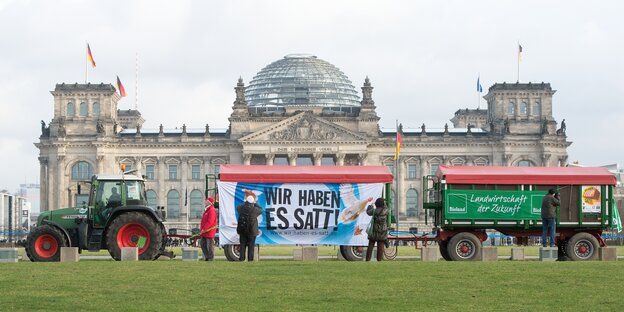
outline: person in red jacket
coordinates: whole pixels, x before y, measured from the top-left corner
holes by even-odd
[[[217,223],[216,212],[214,206],[214,199],[209,197],[205,201],[206,208],[203,214],[200,226],[200,245],[202,249],[203,255],[203,259],[206,261],[212,261],[214,258],[214,238],[216,233]]]

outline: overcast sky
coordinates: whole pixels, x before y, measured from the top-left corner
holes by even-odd
[[[323,1],[22,1],[0,0],[0,189],[17,190],[19,183],[39,183],[38,151],[34,145],[40,134],[40,119],[49,122],[53,117],[53,98],[49,92],[59,83],[84,82],[86,40],[90,45],[98,68],[89,70],[89,82],[114,84],[118,74],[129,95],[120,102],[120,109],[135,108],[135,54],[139,54],[139,109],[146,120],[143,128],[176,127],[203,128],[207,122],[213,128],[226,128],[235,96],[234,87],[240,75],[247,84],[260,69],[289,53],[310,53],[337,66],[349,77],[358,91],[368,74],[374,88],[373,94],[382,127],[393,127],[397,119],[407,127],[443,127],[458,108],[477,108],[476,78],[480,74],[485,91],[495,82],[515,82],[517,73],[517,45],[519,40],[524,49],[520,72],[520,82],[549,82],[556,91],[553,101],[554,117],[558,123],[566,118],[568,139],[574,143],[568,148],[569,160],[591,165],[624,163],[624,62],[622,56],[624,49],[624,1],[614,1]]]

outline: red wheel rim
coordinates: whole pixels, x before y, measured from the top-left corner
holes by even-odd
[[[36,254],[43,258],[48,258],[52,257],[57,253],[59,246],[58,242],[51,234],[45,234],[38,237],[35,241],[34,245]]]
[[[129,223],[122,226],[117,235],[117,244],[119,248],[126,247],[137,247],[140,237],[145,237],[145,243],[142,248],[138,249],[139,254],[142,254],[148,247],[150,243],[150,237],[149,232],[146,227],[140,224],[136,223]]]

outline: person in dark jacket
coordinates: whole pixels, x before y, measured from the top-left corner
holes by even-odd
[[[385,202],[381,197],[375,200],[375,208],[371,205],[368,207],[366,213],[372,216],[371,222],[373,222],[372,233],[368,236],[369,242],[366,257],[366,261],[370,261],[372,256],[372,252],[376,242],[377,244],[377,261],[382,261],[384,252],[384,243],[388,236],[388,231],[387,220],[389,212],[387,207],[385,206]]]
[[[556,220],[556,207],[560,205],[559,194],[553,189],[549,189],[547,194],[543,197],[541,209],[542,225],[542,246],[547,248],[547,235],[550,231],[550,247],[555,247]]]
[[[251,191],[245,190],[245,202],[237,207],[236,210],[238,214],[238,223],[241,223],[241,218],[245,216],[250,216],[251,219],[246,228],[237,227],[237,231],[239,235],[240,243],[239,261],[245,261],[245,253],[247,250],[247,257],[248,261],[254,261],[254,255],[255,243],[258,233],[258,222],[257,217],[262,213],[262,209],[256,202],[257,199],[255,194]]]
[[[214,206],[214,199],[209,197],[205,202],[206,208],[203,214],[202,219],[200,225],[200,244],[203,254],[203,260],[208,261],[214,261],[214,238],[216,233],[217,223],[216,212]]]

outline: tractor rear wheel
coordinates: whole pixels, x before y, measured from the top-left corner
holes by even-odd
[[[139,260],[154,260],[159,256],[163,241],[163,234],[162,227],[148,215],[138,212],[128,212],[118,215],[111,223],[107,232],[107,244],[110,255],[117,261],[121,260],[121,248],[126,247],[138,247]]]
[[[227,260],[232,261],[239,261],[240,251],[240,245],[236,244],[232,244],[230,245],[226,245],[223,247],[225,256]]]
[[[455,235],[449,240],[448,246],[447,251],[448,249],[449,257],[454,261],[472,261],[477,260],[481,258],[481,242],[474,234],[467,232],[463,232]]]
[[[571,237],[566,245],[566,253],[569,258],[574,261],[593,260],[598,259],[598,251],[600,246],[598,240],[592,235],[588,233],[584,232],[580,232]]]
[[[28,236],[26,248],[26,253],[31,261],[36,262],[51,262],[60,261],[60,253],[61,247],[67,247],[68,243],[64,235],[60,230],[53,226],[47,225],[42,225],[35,228]]]

